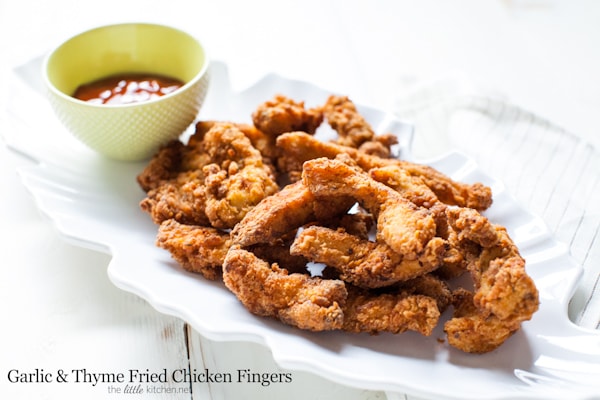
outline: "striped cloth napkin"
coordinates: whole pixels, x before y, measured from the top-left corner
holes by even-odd
[[[451,76],[409,88],[395,101],[394,110],[398,116],[413,123],[415,127],[412,155],[419,159],[435,156],[452,149],[462,152],[474,159],[485,173],[502,181],[514,197],[526,208],[543,219],[556,238],[569,246],[573,258],[583,266],[583,275],[568,308],[571,320],[582,327],[600,329],[600,152],[588,143],[551,122],[513,104],[501,95],[476,87],[462,76]]]

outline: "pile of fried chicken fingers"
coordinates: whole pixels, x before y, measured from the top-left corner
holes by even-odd
[[[525,261],[504,227],[493,223],[481,213],[492,205],[492,190],[483,184],[457,182],[432,167],[395,158],[391,147],[397,143],[393,133],[377,134],[348,97],[332,95],[321,105],[313,108],[280,94],[256,107],[251,124],[227,121],[199,121],[187,143],[176,140],[161,148],[136,179],[146,195],[139,205],[158,226],[157,245],[168,251],[183,268],[213,280],[220,279],[252,314],[277,319],[286,324],[310,331],[341,330],[354,333],[370,333],[415,331],[429,337],[447,309],[453,309],[443,326],[449,345],[468,353],[486,353],[499,347],[539,309],[539,295],[533,280],[526,274]],[[314,134],[326,123],[338,134],[334,141],[318,140]]]

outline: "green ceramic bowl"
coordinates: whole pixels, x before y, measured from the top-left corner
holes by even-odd
[[[178,29],[161,25],[142,23],[126,23],[101,27],[87,31],[69,39],[60,45],[48,55],[44,63],[43,72],[48,89],[50,101],[58,117],[71,133],[89,147],[108,157],[121,160],[132,161],[145,159],[154,154],[161,145],[180,136],[195,120],[206,95],[209,79],[208,72],[209,60],[202,44],[192,36]],[[76,99],[72,95],[79,86],[112,75],[129,73],[146,73],[164,75],[179,79],[185,83],[180,89],[159,98],[137,103],[118,105],[94,104]]]

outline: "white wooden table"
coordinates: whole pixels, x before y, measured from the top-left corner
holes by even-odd
[[[267,1],[150,1],[0,0],[0,35],[3,96],[12,68],[44,53],[67,36],[101,24],[141,20],[175,25],[194,33],[206,43],[212,57],[228,63],[234,86],[244,87],[269,71],[300,79],[349,95],[356,101],[393,111],[396,99],[405,91],[438,76],[459,73],[478,85],[501,93],[520,106],[544,117],[600,147],[600,78],[600,3],[592,1],[526,0],[397,1],[311,0],[289,2]],[[105,275],[109,256],[67,244],[57,233],[53,225],[42,216],[16,175],[16,169],[28,162],[0,146],[0,348],[0,397],[9,399],[122,398],[107,385],[74,385],[12,384],[6,379],[10,370],[42,373],[78,369],[84,381],[86,372],[155,371],[192,368],[225,371],[244,369],[291,373],[293,382],[265,387],[258,385],[194,384],[184,393],[158,393],[146,397],[156,399],[385,399],[386,393],[336,385],[325,378],[301,371],[280,371],[266,347],[240,342],[215,342],[205,339],[179,319],[159,313],[142,300],[113,286]]]

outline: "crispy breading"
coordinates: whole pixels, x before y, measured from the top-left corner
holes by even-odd
[[[356,288],[348,290],[348,297],[343,308],[344,314],[343,330],[356,333],[363,332],[374,334],[382,332],[400,333],[410,330],[418,332],[426,336],[430,335],[438,322],[440,313],[435,299],[424,295],[414,294],[408,294],[404,292],[377,294]]]
[[[355,202],[351,199],[346,197],[324,198],[316,198],[301,181],[285,186],[281,191],[266,198],[250,211],[243,220],[234,227],[232,231],[233,243],[245,247],[260,243],[274,243],[290,232],[314,220],[329,219],[337,215],[344,215]]]
[[[453,295],[447,283],[438,277],[430,273],[429,273],[398,284],[399,290],[408,293],[425,295],[432,298],[436,301],[439,311],[443,312],[453,303]]]
[[[454,293],[454,309],[453,317],[444,324],[444,330],[447,335],[448,343],[452,346],[467,353],[486,353],[494,350],[504,343],[513,333],[519,329],[520,324],[513,321],[505,321],[492,314],[484,312],[475,306],[472,293],[465,289],[457,289]]]
[[[339,154],[347,154],[363,169],[367,171],[375,167],[380,167],[396,163],[391,159],[387,159],[368,154],[348,146],[343,146],[330,142],[321,141],[314,137],[303,132],[290,132],[280,135],[277,139],[276,144],[281,150],[283,155],[280,160],[279,165],[282,170],[287,173],[301,173],[304,162],[310,160],[325,157],[333,159]]]
[[[206,203],[206,194],[204,184],[205,177],[201,170],[195,170],[178,172],[174,178],[162,181],[161,183],[147,193],[147,197],[140,202],[140,208],[150,214],[153,221],[157,224],[169,219],[174,219],[182,223],[197,225],[210,225],[205,211]]]
[[[334,221],[323,221],[324,225],[336,229],[341,228],[346,232],[359,238],[367,240],[369,239],[369,235],[374,226],[375,222],[372,215],[358,206],[356,212],[346,214],[336,218]]]
[[[475,286],[474,302],[481,308],[487,310],[504,320],[511,319],[522,321],[530,319],[539,306],[538,292],[532,279],[525,271],[525,261],[504,227],[490,223],[487,218],[469,209],[460,208],[447,210],[450,225],[458,232],[458,237],[475,243],[480,246],[480,252],[474,255],[471,249],[468,268],[472,275]]]
[[[485,266],[479,263],[479,269],[481,273],[481,278],[477,285],[477,289],[474,296],[474,302],[480,308],[488,310],[503,320],[512,320],[519,322],[529,320],[539,306],[538,292],[532,279],[525,271],[525,260],[519,256],[512,257],[499,257],[492,260]]]
[[[156,241],[157,246],[169,251],[174,259],[185,269],[191,272],[196,272],[202,274],[206,279],[214,280],[220,276],[223,262],[231,244],[230,234],[210,227],[208,227],[182,224],[173,219],[165,221],[160,225]]]
[[[149,213],[153,221],[158,224],[167,219],[173,219],[190,224],[205,225],[209,222],[205,213],[206,195],[204,189],[204,175],[201,170],[210,160],[205,153],[201,142],[193,135],[190,139],[190,143],[186,145],[179,141],[172,141],[159,150],[141,173],[137,176],[137,180],[143,190],[147,192],[146,197],[140,203],[141,209]]]
[[[376,168],[391,166],[397,166],[403,169],[410,176],[420,177],[423,181],[441,201],[447,204],[473,208],[479,210],[486,210],[492,203],[492,194],[490,188],[480,183],[468,184],[455,181],[439,171],[429,166],[393,158],[383,158],[368,154],[351,147],[328,142],[322,142],[311,136],[301,132],[291,132],[278,136],[276,145],[281,148],[284,155],[279,162],[285,172],[301,171],[305,161],[323,157],[333,159],[339,154],[346,154],[352,158],[360,168],[366,171]]]
[[[377,288],[387,286],[419,276],[432,271],[439,267],[445,251],[445,241],[440,238],[435,238],[428,242],[423,252],[414,260],[404,260],[402,255],[393,251],[387,244],[374,242],[362,239],[344,231],[317,226],[311,226],[302,230],[296,238],[290,249],[292,255],[301,255],[314,262],[323,263],[338,270],[342,280],[363,288]]]
[[[232,228],[250,209],[264,198],[279,190],[272,167],[264,163],[262,154],[253,147],[251,142],[234,124],[216,123],[207,131],[200,130],[190,138],[187,145],[173,143],[160,150],[147,167],[138,177],[140,184],[149,189],[146,198],[141,201],[140,207],[151,215],[153,220],[158,224],[167,219],[175,219],[180,222],[195,225],[212,226],[218,228]]]
[[[365,153],[376,156],[386,158],[391,157],[391,146],[397,143],[397,136],[390,134],[377,135],[372,127],[359,112],[355,104],[346,96],[330,95],[323,107],[323,112],[326,119],[329,124],[338,134],[338,138],[335,142],[341,145],[356,148]]]
[[[204,166],[205,181],[207,198],[206,203],[206,213],[211,225],[217,228],[233,228],[245,215],[249,211],[264,198],[277,192],[279,188],[271,169],[263,163],[263,158],[259,151],[253,147],[249,139],[233,124],[220,123],[213,126],[205,135],[203,140],[205,149],[211,160],[210,164]]]
[[[303,101],[296,101],[279,93],[274,98],[259,105],[252,114],[252,119],[255,127],[266,134],[274,137],[286,132],[297,131],[302,131],[313,135],[323,120],[323,114],[320,107],[311,109],[307,109]]]
[[[460,242],[467,240],[475,243],[482,247],[491,247],[497,244],[499,240],[498,233],[492,223],[485,217],[474,209],[464,208],[449,208],[445,211],[449,223],[457,234],[457,240]]]
[[[275,144],[275,137],[270,136],[261,131],[251,124],[228,122],[233,124],[237,128],[249,139],[253,147],[257,149],[261,154],[261,155],[267,159],[269,163],[273,163],[278,155],[278,151]],[[214,125],[225,122],[227,121],[203,120],[197,122],[195,127],[196,133],[195,135],[201,135],[202,138]]]
[[[392,151],[392,146],[398,143],[398,137],[393,134],[390,133],[386,134],[375,135],[372,140],[362,143],[358,148],[358,150],[369,155],[376,156],[383,158],[389,158],[395,156]]]
[[[517,247],[507,233],[506,228],[490,223],[487,218],[470,209],[462,208],[447,209],[449,225],[456,233],[456,243],[462,250],[474,283],[474,293],[461,292],[453,318],[446,323],[445,328],[451,345],[464,351],[480,353],[490,351],[497,347],[520,327],[521,323],[530,319],[539,307],[539,294],[534,282],[525,269],[525,261],[520,255]]]
[[[304,274],[294,273],[289,273],[275,264],[271,264],[259,258],[251,252],[240,248],[236,246],[231,248],[226,257],[223,269],[223,279],[225,284],[237,297],[252,314],[276,318],[287,324],[303,329],[318,331],[339,329],[343,326],[344,316],[342,309],[348,295],[343,281],[315,278]]]
[[[407,260],[415,260],[435,234],[435,222],[427,209],[420,208],[406,199],[402,195],[385,185],[372,179],[363,171],[347,163],[347,159],[336,159],[320,158],[305,162],[302,177],[304,183],[314,195],[321,197],[329,197],[348,196],[353,198],[374,215],[377,221],[377,239],[386,243],[395,251],[399,253]]]
[[[306,264],[310,261],[303,256],[290,254],[290,244],[291,240],[283,240],[279,243],[271,243],[267,244],[263,243],[257,244],[246,248],[258,257],[272,264],[275,263],[281,268],[285,269],[290,273],[294,273],[311,274]]]
[[[427,165],[392,158],[392,146],[398,142],[396,136],[386,133],[378,135],[347,96],[330,96],[322,107],[306,108],[303,102],[278,95],[259,105],[252,115],[253,125],[224,121],[200,121],[186,143],[174,141],[160,149],[136,179],[147,196],[139,204],[159,226],[156,245],[167,250],[183,268],[213,280],[222,277],[224,284],[252,314],[279,319],[285,324],[313,331],[341,330],[374,334],[381,332],[401,333],[410,330],[430,336],[445,309],[453,305],[454,313],[444,326],[450,345],[465,352],[483,353],[496,349],[528,320],[539,307],[539,295],[519,251],[505,228],[494,224],[479,212],[492,205],[492,189],[480,183],[460,183]],[[325,119],[338,134],[338,141],[323,142],[312,136]],[[469,275],[449,282],[468,271]]]
[[[450,205],[472,208],[481,211],[490,207],[492,203],[492,193],[489,187],[479,182],[469,184],[455,181],[450,178],[441,172],[429,166],[423,164],[415,163],[399,159],[398,163],[409,175],[413,176],[420,177],[423,181],[435,194],[441,202]]]
[[[181,162],[182,152],[185,145],[181,142],[177,140],[170,142],[161,148],[153,158],[149,162],[142,172],[137,177],[137,181],[141,188],[146,192],[156,188],[163,181],[171,179],[178,171],[178,167]]]
[[[390,166],[374,168],[369,171],[369,175],[374,179],[392,188],[401,194],[410,201],[419,206],[430,208],[439,201],[435,194],[425,183],[422,177],[411,175],[399,165],[388,165]]]
[[[342,96],[330,95],[323,107],[323,111],[328,123],[339,135],[337,142],[342,145],[357,148],[364,143],[372,140],[375,134],[371,126],[358,111],[354,103],[346,96]]]

